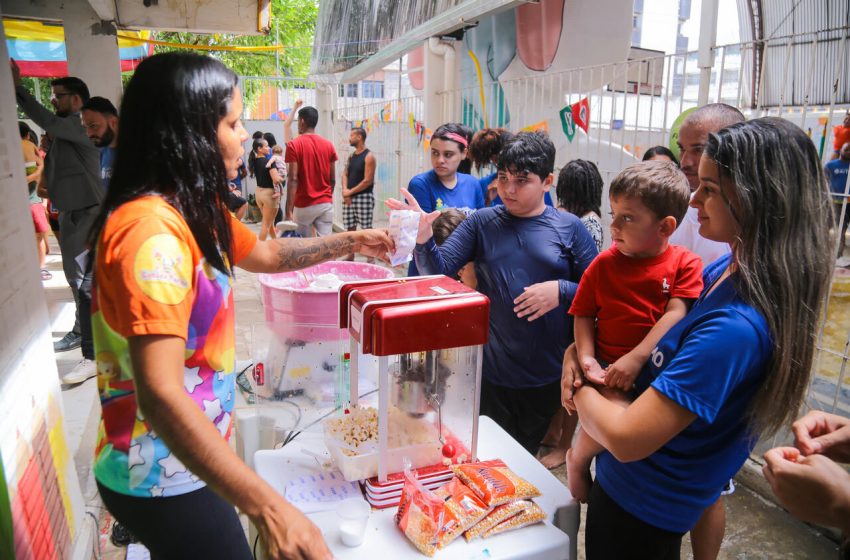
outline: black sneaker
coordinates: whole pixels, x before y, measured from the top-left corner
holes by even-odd
[[[118,547],[127,546],[132,543],[138,542],[138,540],[133,533],[128,530],[128,529],[116,521],[113,523],[110,540],[114,546]]]
[[[61,340],[54,342],[54,352],[63,352],[75,349],[81,347],[81,335],[73,332],[68,332]]]

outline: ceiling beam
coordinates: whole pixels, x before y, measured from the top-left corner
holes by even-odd
[[[468,0],[434,17],[394,40],[367,59],[342,73],[340,81],[345,83],[356,82],[380,70],[415,48],[430,37],[447,34],[486,17],[522,4],[533,3],[528,0]]]

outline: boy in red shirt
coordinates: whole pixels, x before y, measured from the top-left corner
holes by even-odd
[[[686,177],[673,163],[648,161],[631,165],[621,172],[611,184],[609,194],[612,211],[611,233],[614,244],[595,259],[583,275],[570,310],[574,318],[576,348],[588,382],[606,387],[605,394],[609,399],[628,402],[628,393],[643,366],[664,334],[687,313],[691,303],[699,296],[703,288],[701,259],[685,248],[669,244],[669,239],[687,212],[690,190]],[[582,502],[586,501],[591,483],[589,468],[593,457],[604,449],[580,429],[575,445],[567,453],[568,485],[574,498]]]

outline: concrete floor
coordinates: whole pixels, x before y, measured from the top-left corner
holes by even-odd
[[[837,545],[817,530],[794,519],[783,510],[749,489],[741,480],[753,480],[752,470],[748,477],[738,477],[738,489],[727,501],[727,530],[719,558],[740,560],[755,559],[831,559],[837,557]],[[118,560],[126,557],[126,549],[114,547],[108,540],[108,514],[101,505],[94,484],[91,468],[100,409],[96,393],[96,383],[94,379],[73,387],[63,388],[64,405],[70,448],[74,457],[87,508],[98,520],[97,531],[89,515],[82,532],[92,538],[96,533],[100,557],[109,560]],[[236,306],[236,346],[237,360],[250,360],[251,326],[264,321],[260,287],[255,275],[239,270],[236,276],[235,296]],[[73,301],[61,270],[61,263],[55,239],[52,239],[52,254],[48,256],[47,267],[55,276],[44,284],[46,293],[55,341],[62,337],[73,324]],[[70,370],[81,357],[79,350],[56,354],[59,375]],[[75,560],[94,558],[92,542],[86,539],[87,544],[78,546]],[[682,550],[682,558],[692,558],[690,543],[686,537]],[[566,481],[566,470],[562,466],[552,472],[562,481]],[[579,558],[584,560],[583,537],[579,535]]]

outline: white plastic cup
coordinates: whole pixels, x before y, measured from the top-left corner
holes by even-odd
[[[351,547],[355,547],[359,546],[363,543],[371,511],[371,507],[366,501],[361,498],[348,498],[340,503],[337,507],[336,511],[339,518],[339,525],[340,537],[344,545]]]

